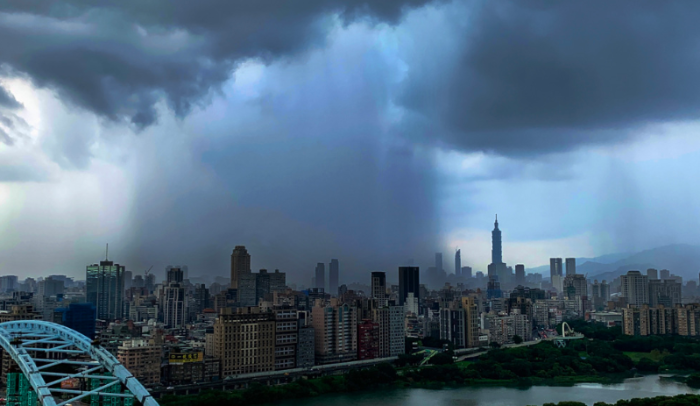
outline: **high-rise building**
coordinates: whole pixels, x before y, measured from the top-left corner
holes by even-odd
[[[440,339],[443,340],[449,341],[457,348],[462,348],[466,347],[465,341],[465,322],[464,320],[465,314],[462,309],[460,301],[452,301],[445,304],[445,306],[441,306],[440,311],[439,325],[440,327]]]
[[[247,273],[251,273],[251,257],[247,250],[246,250],[245,246],[236,246],[233,251],[231,257],[231,289],[237,289],[240,287],[238,285],[240,274]]]
[[[462,267],[461,275],[466,278],[472,278],[472,268],[468,266],[464,266],[466,267]]]
[[[576,259],[574,258],[566,258],[565,262],[566,268],[566,276],[571,276],[576,275]]]
[[[64,292],[65,285],[63,280],[59,279],[50,276],[39,281],[37,285],[37,295],[41,297],[50,297],[65,293]]]
[[[379,307],[387,306],[388,300],[386,289],[386,276],[385,272],[371,272],[371,297],[376,300]]]
[[[567,275],[564,279],[564,296],[569,299],[582,298],[586,299],[588,295],[587,288],[588,286],[587,281],[584,275],[575,275]]]
[[[275,318],[275,370],[291,369],[296,367],[299,323],[297,310],[290,308],[279,309],[274,310]]]
[[[145,275],[144,284],[144,286],[148,292],[153,292],[155,289],[156,282],[155,281],[155,275],[152,273],[150,273]]]
[[[665,280],[649,280],[648,284],[649,288],[649,300],[648,304],[652,307],[656,307],[660,305],[668,308],[672,308],[681,303],[681,295],[682,285],[681,283],[671,279]]]
[[[131,271],[125,271],[124,276],[124,282],[125,290],[127,290],[131,288],[132,287],[133,279],[133,275]]]
[[[357,308],[348,304],[339,304],[337,299],[332,299],[330,304],[324,304],[320,301],[312,308],[312,320],[311,324],[315,333],[315,345],[316,363],[325,364],[352,361],[357,358]]]
[[[184,326],[186,322],[186,313],[187,309],[185,292],[185,288],[183,282],[173,282],[168,283],[163,290],[163,316],[166,327],[171,328],[180,328]]]
[[[627,299],[627,304],[637,306],[649,303],[649,296],[648,277],[635,270],[631,270],[625,275],[620,276],[621,284],[621,296]]]
[[[124,277],[125,267],[108,260],[104,260],[98,264],[88,265],[86,268],[86,301],[93,304],[96,307],[98,319],[107,321],[118,320],[123,317]]]
[[[399,297],[398,295],[399,305],[403,306],[407,297],[409,292],[414,294],[412,295],[420,301],[420,282],[419,267],[399,267]]]
[[[298,333],[297,356],[296,364],[297,368],[312,367],[315,363],[315,334],[313,328],[307,325],[299,327]]]
[[[496,219],[494,224],[494,228],[492,232],[492,264],[499,264],[503,263],[502,254],[502,237],[497,218],[496,214]]]
[[[18,277],[14,275],[5,275],[0,277],[0,292],[4,293],[5,292],[11,292],[17,290],[18,286]]]
[[[338,259],[331,259],[331,262],[329,264],[329,293],[332,295],[338,295],[339,279],[339,263]]]
[[[274,370],[275,360],[275,315],[271,313],[262,313],[259,307],[238,308],[235,314],[229,309],[223,309],[214,325],[214,343],[213,347],[214,357],[221,361],[222,377],[248,373],[266,372]]]
[[[96,330],[96,311],[95,306],[90,303],[72,303],[66,308],[60,308],[55,310],[54,321],[78,332],[91,339],[94,339]]]
[[[649,280],[650,281],[659,279],[658,276],[658,270],[656,269],[650,268],[648,269],[647,270],[647,276]]]
[[[325,264],[323,263],[317,263],[317,265],[315,271],[315,287],[319,289],[324,289],[325,291]]]
[[[523,264],[517,264],[515,267],[515,277],[516,285],[524,285],[525,283],[525,269]]]
[[[466,348],[479,347],[479,314],[477,300],[472,296],[466,296],[461,298],[462,300],[462,309],[464,313],[465,344]]]
[[[172,283],[182,283],[184,279],[184,273],[180,267],[176,267],[168,266],[166,269],[166,281],[165,285]]]
[[[379,358],[379,324],[370,319],[364,319],[358,326],[358,360],[364,360]]]
[[[455,275],[457,276],[461,276],[462,267],[461,266],[461,250],[459,249],[458,248],[455,254]]]
[[[550,277],[553,282],[554,276],[561,276],[563,275],[562,270],[562,259],[560,258],[550,258]]]
[[[664,280],[669,279],[670,279],[670,271],[666,269],[662,269],[660,272],[660,279]]]

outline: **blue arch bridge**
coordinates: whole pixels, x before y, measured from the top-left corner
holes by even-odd
[[[109,352],[85,336],[69,328],[51,322],[23,320],[0,323],[0,346],[16,365],[11,367],[7,376],[7,406],[14,406],[62,406],[73,405],[79,402],[95,406],[158,406],[157,402],[137,379]]]

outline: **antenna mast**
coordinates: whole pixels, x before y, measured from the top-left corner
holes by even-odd
[[[106,257],[105,261],[108,261],[108,242],[106,245]]]

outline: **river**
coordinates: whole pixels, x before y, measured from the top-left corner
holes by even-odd
[[[684,384],[668,380],[661,380],[659,375],[649,375],[644,377],[627,379],[622,383],[605,385],[601,384],[578,384],[572,387],[557,387],[535,386],[524,389],[495,387],[470,387],[434,390],[426,389],[395,389],[384,391],[363,392],[350,394],[324,395],[319,397],[278,403],[278,406],[406,406],[514,406],[540,405],[550,402],[577,401],[592,405],[596,402],[614,403],[619,400],[644,397],[669,396],[687,393],[700,394],[700,390],[693,389]]]

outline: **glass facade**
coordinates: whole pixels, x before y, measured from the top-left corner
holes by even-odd
[[[87,266],[86,275],[86,298],[88,303],[92,303],[95,307],[97,311],[97,319],[104,320],[114,320],[121,319],[123,315],[124,277],[125,267],[110,261],[101,261],[100,263]]]

